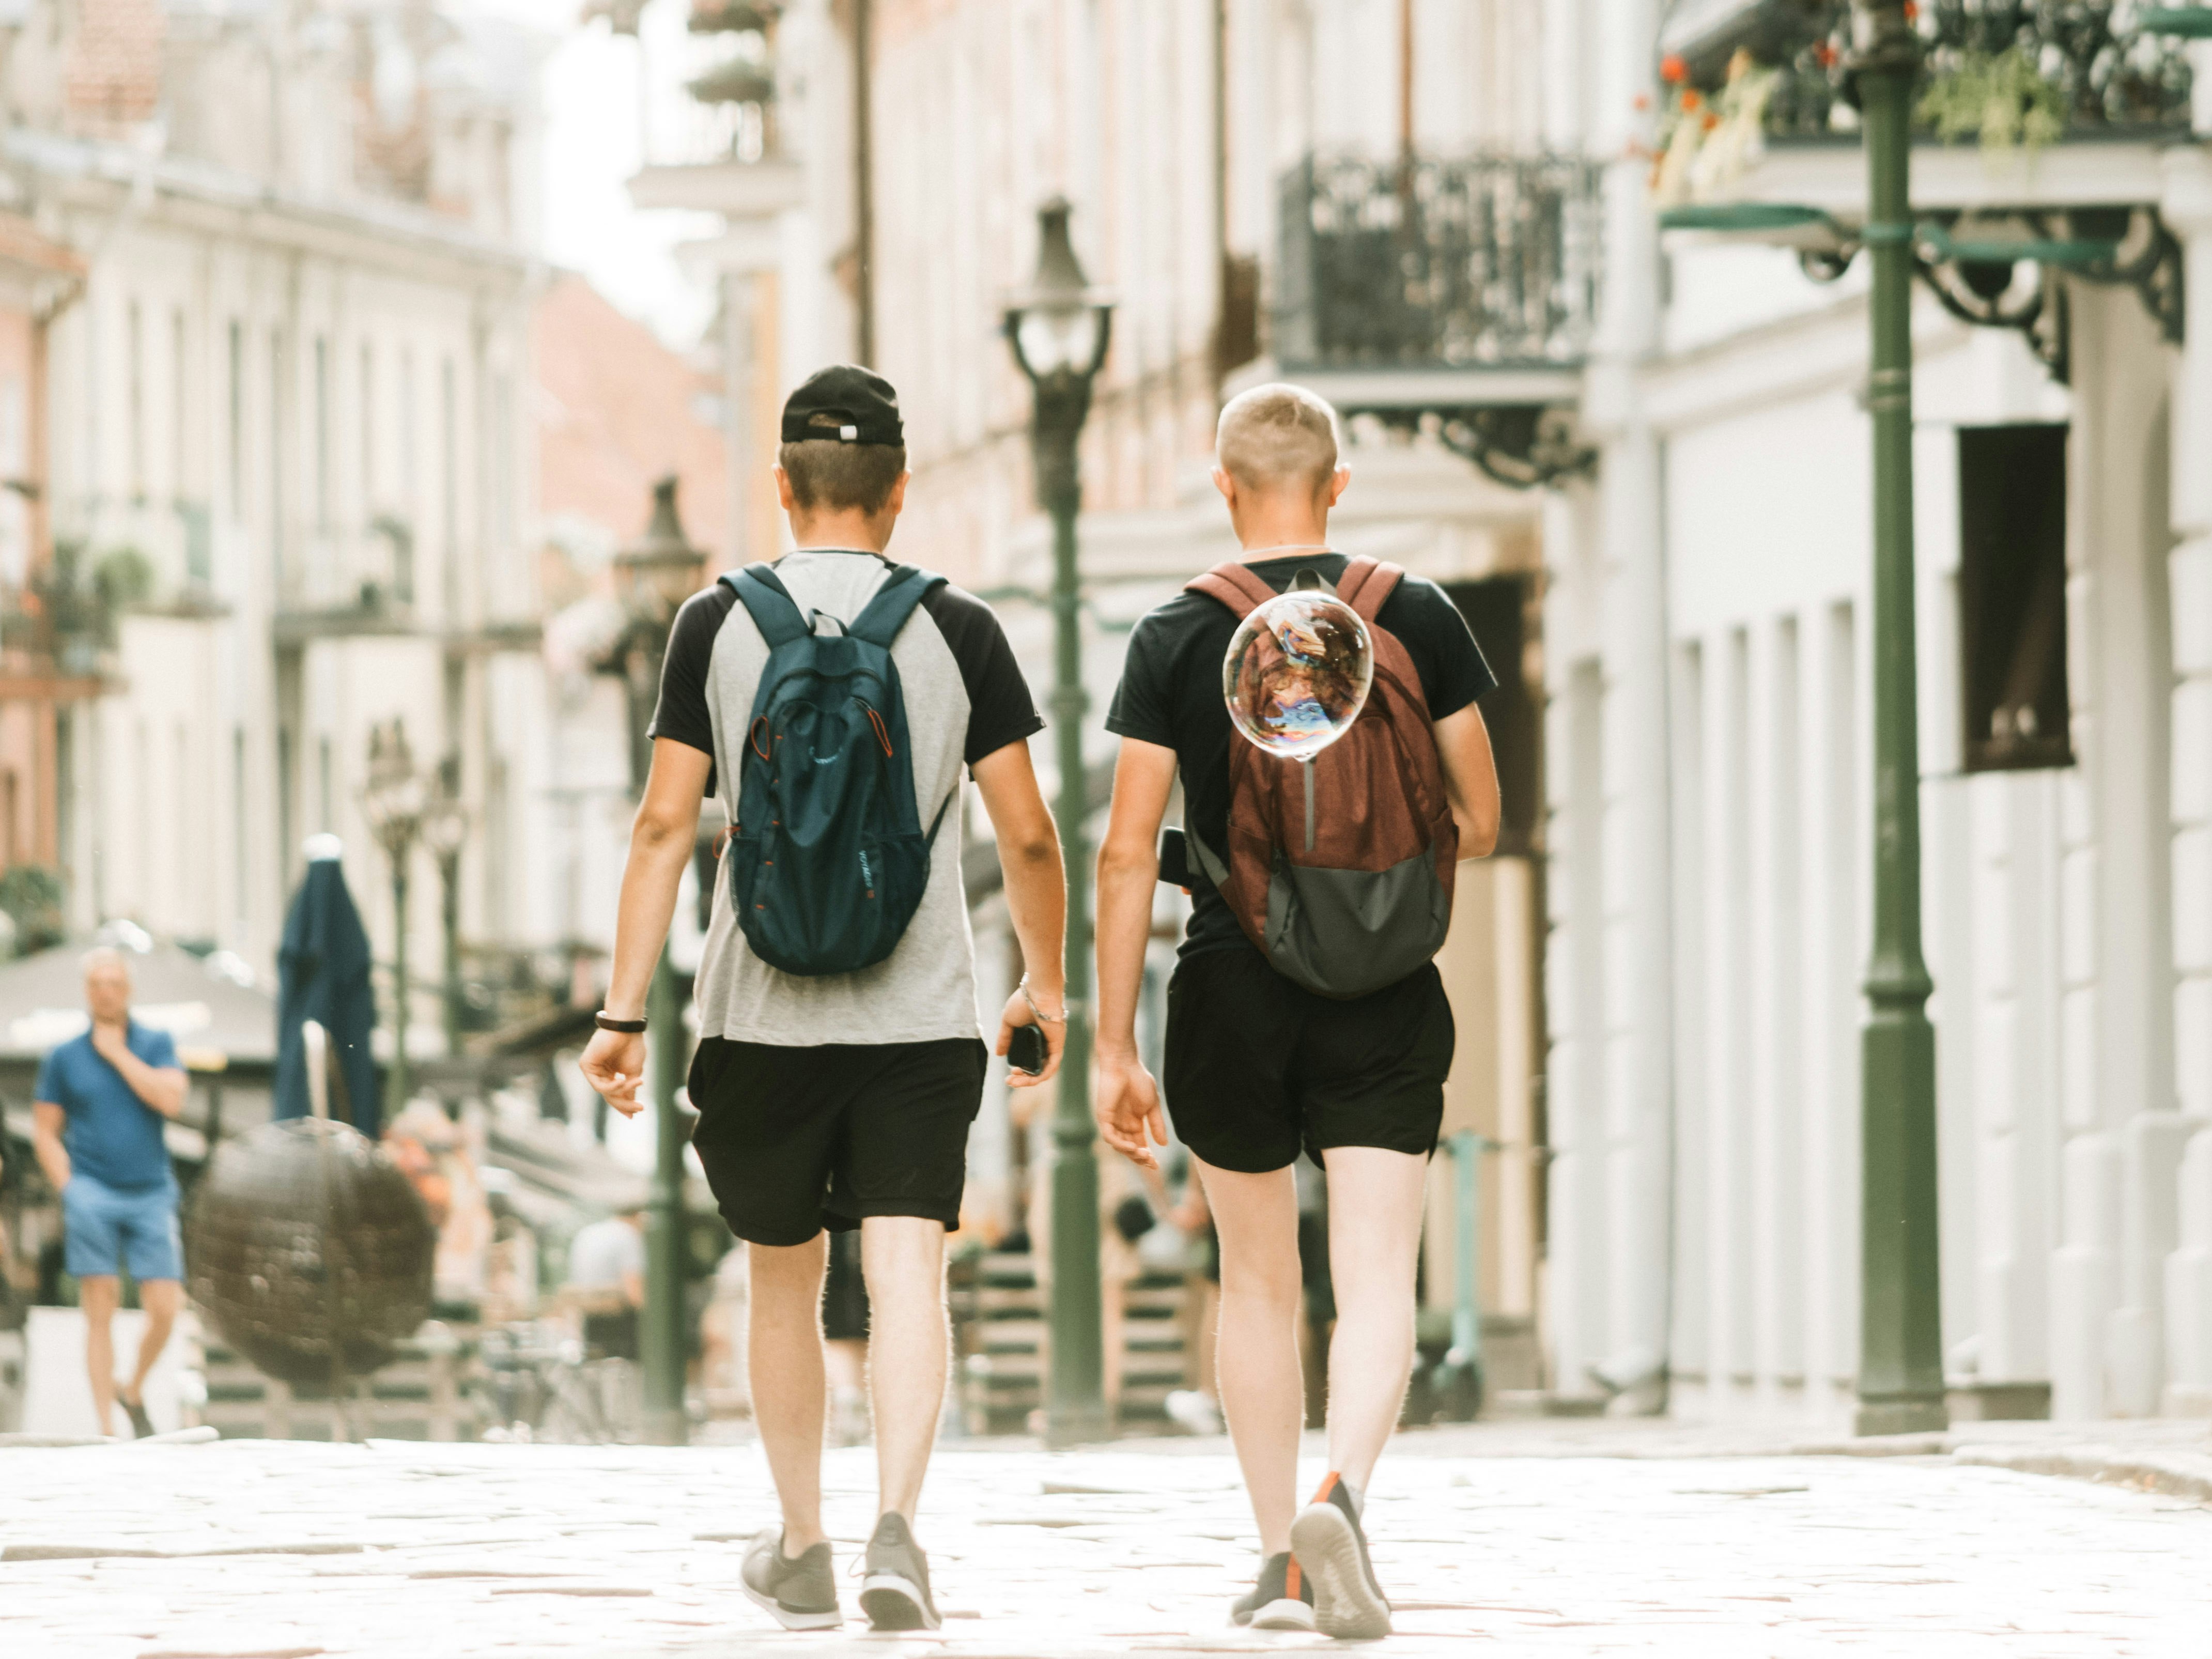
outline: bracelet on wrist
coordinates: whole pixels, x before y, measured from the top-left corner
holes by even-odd
[[[1063,994],[1061,1012],[1057,1015],[1048,1014],[1040,1007],[1029,987],[1026,973],[1017,988],[1034,1018],[1042,1024],[1066,1024],[1067,1018],[1066,1001]]]
[[[594,1022],[598,1030],[625,1034],[640,1034],[647,1030],[647,1021],[644,1018],[625,1019],[617,1018],[603,1009],[594,1014]]]

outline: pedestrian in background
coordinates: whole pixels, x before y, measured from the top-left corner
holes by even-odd
[[[34,1147],[40,1164],[63,1202],[66,1269],[76,1280],[87,1329],[87,1360],[100,1432],[113,1433],[113,1407],[119,1398],[136,1436],[154,1431],[143,1404],[143,1387],[166,1345],[182,1304],[183,1260],[178,1219],[179,1194],[164,1137],[164,1124],[181,1113],[189,1085],[170,1036],[131,1018],[131,979],[128,960],[118,951],[102,946],[82,959],[89,1030],[46,1054],[34,1086]],[[112,1325],[121,1297],[118,1265],[128,1267],[147,1320],[134,1369],[125,1382],[117,1378]]]
[[[634,1200],[618,1212],[581,1228],[570,1243],[566,1285],[582,1316],[581,1334],[586,1347],[601,1356],[635,1362],[639,1357],[639,1314],[644,1302],[647,1255],[644,1236],[646,1205]]]
[[[1028,975],[1003,1007],[996,1051],[1006,1054],[1018,1029],[1041,1028],[1039,1069],[1012,1081],[1030,1087],[1053,1075],[1064,1040],[1064,873],[1057,837],[1031,767],[1027,739],[1043,726],[1005,634],[988,605],[935,577],[884,558],[908,486],[902,423],[891,386],[866,369],[839,366],[815,374],[787,400],[775,478],[797,550],[721,580],[684,605],[670,635],[647,786],[623,878],[610,990],[581,1067],[596,1091],[626,1115],[639,1110],[647,990],[693,849],[702,795],[718,789],[729,822],[696,987],[700,1042],[689,1074],[696,1148],[725,1219],[749,1247],[753,1411],[782,1507],[782,1523],[754,1539],[741,1574],[746,1593],[787,1628],[832,1628],[842,1620],[819,1492],[826,1399],[822,1316],[826,1227],[860,1232],[880,1493],[859,1599],[875,1629],[939,1628],[926,1559],[910,1529],[942,1408],[949,1362],[945,1234],[958,1223],[969,1133],[987,1075],[961,868],[963,771],[975,781],[999,848],[1011,919]]]
[[[1099,872],[1097,1121],[1105,1140],[1145,1166],[1168,1139],[1158,1087],[1138,1056],[1134,1023],[1160,866],[1158,836],[1178,774],[1183,787],[1193,908],[1169,992],[1165,1097],[1204,1184],[1221,1247],[1220,1396],[1260,1528],[1263,1559],[1257,1583],[1232,1609],[1234,1623],[1364,1638],[1389,1633],[1391,1610],[1367,1557],[1364,1494],[1400,1413],[1414,1356],[1416,1283],[1427,1163],[1436,1146],[1455,1033],[1432,952],[1442,937],[1429,896],[1409,915],[1384,907],[1395,933],[1361,933],[1346,956],[1421,966],[1369,994],[1324,994],[1293,979],[1222,890],[1256,852],[1287,858],[1256,790],[1280,781],[1249,769],[1294,763],[1241,750],[1223,696],[1224,659],[1244,617],[1308,574],[1355,608],[1372,644],[1376,687],[1341,741],[1364,741],[1368,764],[1346,763],[1346,796],[1329,803],[1332,834],[1383,821],[1379,807],[1421,807],[1425,858],[1447,915],[1453,859],[1489,853],[1499,825],[1498,782],[1476,697],[1496,684],[1457,609],[1435,585],[1328,547],[1328,514],[1348,483],[1334,412],[1310,392],[1277,384],[1241,394],[1220,415],[1215,475],[1243,552],[1139,621],[1106,724],[1122,739]],[[1297,1328],[1303,1317],[1299,1190],[1291,1169],[1303,1148],[1322,1166],[1328,1186],[1327,1246],[1336,1317],[1328,1358],[1328,1474],[1303,1510],[1295,1502],[1304,1402]],[[1305,853],[1315,852],[1315,769],[1308,767]],[[1363,877],[1358,866],[1322,869],[1331,878]]]

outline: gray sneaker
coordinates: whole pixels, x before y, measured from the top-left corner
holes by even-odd
[[[915,1542],[904,1517],[894,1511],[882,1516],[866,1548],[860,1603],[874,1631],[938,1630],[942,1623],[931,1595],[926,1555]]]
[[[1373,1572],[1361,1520],[1359,1496],[1335,1473],[1330,1473],[1314,1498],[1293,1520],[1291,1540],[1297,1563],[1313,1584],[1316,1625],[1322,1634],[1339,1639],[1376,1639],[1391,1633],[1391,1607]]]
[[[830,1543],[819,1542],[794,1559],[783,1555],[781,1528],[771,1527],[758,1534],[749,1547],[741,1570],[741,1585],[745,1594],[789,1630],[834,1629],[842,1624]]]

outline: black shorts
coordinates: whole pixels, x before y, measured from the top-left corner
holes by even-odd
[[[1178,1136],[1200,1160],[1220,1169],[1261,1174],[1292,1164],[1302,1147],[1318,1163],[1330,1146],[1373,1146],[1426,1157],[1435,1149],[1455,1044],[1453,1014],[1433,963],[1382,991],[1347,1001],[1316,996],[1281,976],[1254,950],[1221,950],[1184,957],[1170,982],[1164,1084],[1166,1107]]]
[[[988,1053],[977,1037],[898,1043],[791,1047],[710,1038],[701,1041],[690,1072],[690,1097],[698,1116],[692,1139],[721,1213],[738,1237],[769,1246],[806,1243],[823,1230],[848,1231],[869,1216],[913,1216],[958,1225],[969,1130],[981,1104]]]

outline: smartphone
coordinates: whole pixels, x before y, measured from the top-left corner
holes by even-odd
[[[1048,1057],[1048,1045],[1042,1030],[1036,1024],[1014,1027],[1011,1038],[1008,1055],[1009,1066],[1031,1076],[1042,1073]]]
[[[1162,883],[1184,888],[1190,886],[1193,880],[1189,872],[1186,833],[1182,828],[1170,827],[1162,830],[1159,847],[1159,879]]]

